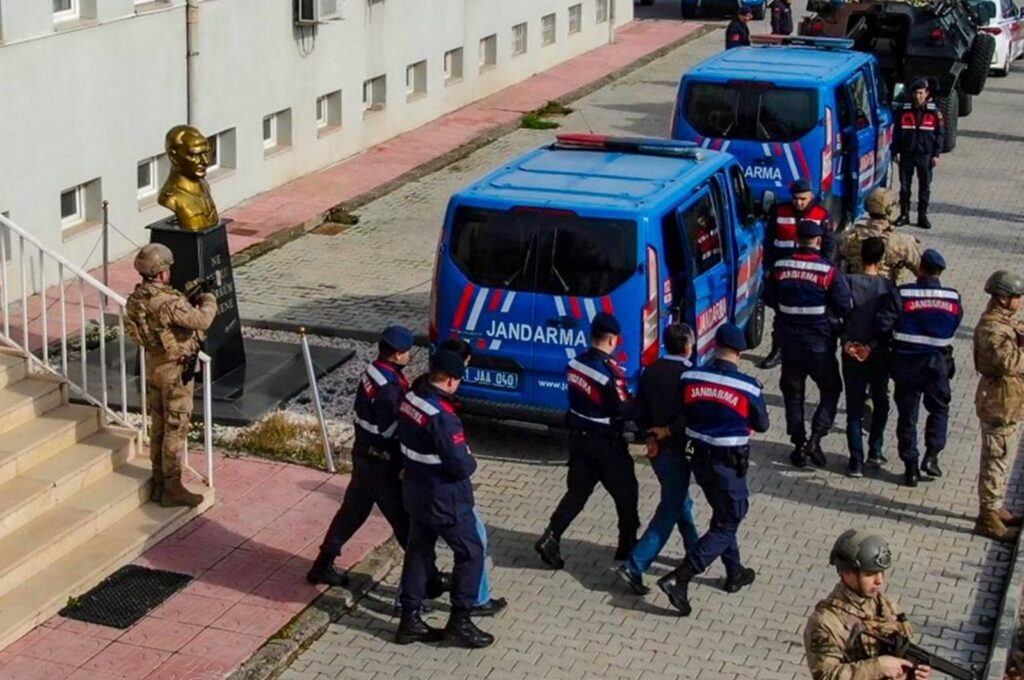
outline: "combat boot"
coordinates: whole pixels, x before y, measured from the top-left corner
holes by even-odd
[[[998,511],[998,515],[1001,521],[1008,527],[1021,527],[1024,523],[1024,517],[1019,517],[1014,515],[1009,511],[1004,508]]]
[[[161,503],[163,497],[164,487],[164,477],[162,469],[154,469],[153,471],[150,500],[155,503]]]
[[[988,511],[983,511],[977,519],[975,526],[974,532],[979,535],[994,540],[1007,543],[1012,543],[1016,541],[1020,533],[1020,529],[1015,527],[1013,528],[1006,526],[1001,519],[998,512]]]
[[[333,565],[333,558],[326,556],[321,553],[315,560],[311,568],[306,576],[306,580],[311,584],[316,585],[321,584],[336,587],[341,587],[349,585],[349,576],[336,570]]]
[[[164,481],[164,487],[161,502],[161,507],[185,507],[194,508],[198,506],[203,502],[204,498],[201,494],[196,494],[191,492],[182,484],[180,476],[165,476]]]
[[[927,216],[927,209],[920,206],[918,208],[918,218],[916,223],[919,228],[926,229],[931,229],[932,226]]]
[[[494,643],[494,636],[485,632],[476,626],[471,617],[471,611],[453,608],[447,624],[444,629],[443,634],[444,640],[457,647],[476,649],[487,647]]]
[[[920,472],[917,462],[913,463],[907,463],[905,467],[904,478],[904,485],[912,488],[917,487],[920,477]]]
[[[894,227],[899,227],[906,226],[910,224],[909,210],[909,206],[901,206],[899,215],[893,223]]]
[[[551,529],[547,529],[542,535],[540,539],[534,545],[536,551],[544,563],[556,570],[564,567],[564,561],[560,554],[560,548],[559,539],[555,535]]]
[[[795,443],[793,451],[790,454],[790,462],[796,467],[801,468],[806,467],[807,463],[805,452],[806,442]]]
[[[754,569],[746,567],[742,567],[739,572],[726,578],[723,588],[727,593],[737,593],[743,588],[752,584],[756,577],[756,573]]]
[[[758,364],[758,367],[762,369],[771,369],[781,365],[781,349],[777,346],[773,345],[770,350],[768,355]]]
[[[805,448],[805,453],[813,464],[818,467],[827,467],[827,459],[821,447],[821,441],[825,435],[821,434],[813,434]]]
[[[688,598],[688,586],[696,574],[688,561],[684,561],[678,568],[658,580],[656,585],[668,596],[672,606],[678,610],[683,617],[689,616],[692,611]]]
[[[942,477],[943,474],[937,463],[937,455],[930,455],[926,454],[923,459],[921,465],[921,471],[930,477],[935,478]]]
[[[415,642],[438,642],[445,636],[442,630],[432,627],[423,621],[419,611],[407,611],[403,610],[395,638],[395,642],[400,645],[406,645]]]

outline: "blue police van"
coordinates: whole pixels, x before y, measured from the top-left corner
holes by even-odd
[[[699,360],[709,357],[717,327],[730,320],[745,328],[752,347],[760,343],[764,325],[764,306],[761,300],[764,225],[757,213],[741,167],[733,156],[688,143],[659,139],[563,135],[556,142],[530,152],[489,174],[450,199],[436,255],[431,304],[430,335],[432,343],[457,335],[473,343],[474,357],[460,392],[468,411],[508,419],[542,422],[559,422],[567,405],[566,363],[589,345],[589,322],[599,310],[615,314],[624,330],[617,356],[634,385],[641,370],[661,356],[661,331],[674,316],[688,322],[696,330]]]
[[[772,36],[759,39],[760,44],[727,50],[704,61],[681,77],[672,124],[672,138],[696,142],[701,147],[729,152],[739,160],[756,199],[789,200],[789,183],[799,178],[808,179],[841,228],[863,213],[863,199],[872,189],[887,182],[894,122],[879,64],[873,55],[852,50],[853,41],[841,39]]]

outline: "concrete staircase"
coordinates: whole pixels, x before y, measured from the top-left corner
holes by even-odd
[[[99,408],[68,403],[65,384],[55,376],[29,375],[26,357],[0,348],[0,650],[57,612],[71,595],[80,595],[213,503],[209,491],[205,503],[194,511],[182,508],[165,509],[148,501],[151,478],[148,456],[139,451],[134,431],[102,426]]]

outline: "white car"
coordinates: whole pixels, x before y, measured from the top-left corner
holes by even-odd
[[[1024,53],[1024,18],[1019,7],[1015,4],[1015,0],[973,0],[972,5],[987,5],[993,17],[981,30],[994,36],[996,41],[996,45],[991,66],[992,70],[998,74],[1004,76],[1008,74],[1014,61]]]

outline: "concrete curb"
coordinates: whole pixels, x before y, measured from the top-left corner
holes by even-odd
[[[996,620],[986,671],[983,677],[987,680],[1003,680],[1010,660],[1010,653],[1014,646],[1021,600],[1024,595],[1024,563],[1018,538],[1011,561],[1012,569],[1007,582],[999,615]]]
[[[509,123],[495,126],[471,141],[454,148],[420,165],[385,183],[354,198],[336,205],[304,223],[285,228],[259,242],[231,256],[233,265],[239,267],[325,224],[333,211],[350,212],[379,198],[410,182],[431,174],[467,156],[519,128],[519,120]],[[706,35],[719,27],[702,24],[692,32],[655,50],[604,76],[578,88],[558,98],[560,103],[569,103],[579,99],[663,56],[683,45]]]
[[[330,588],[321,595],[269,640],[247,661],[229,676],[227,680],[271,680],[287,669],[297,656],[325,633],[329,625],[354,609],[359,601],[382,580],[402,559],[402,550],[393,537],[375,549],[362,561],[348,572],[353,581],[349,588]]]

